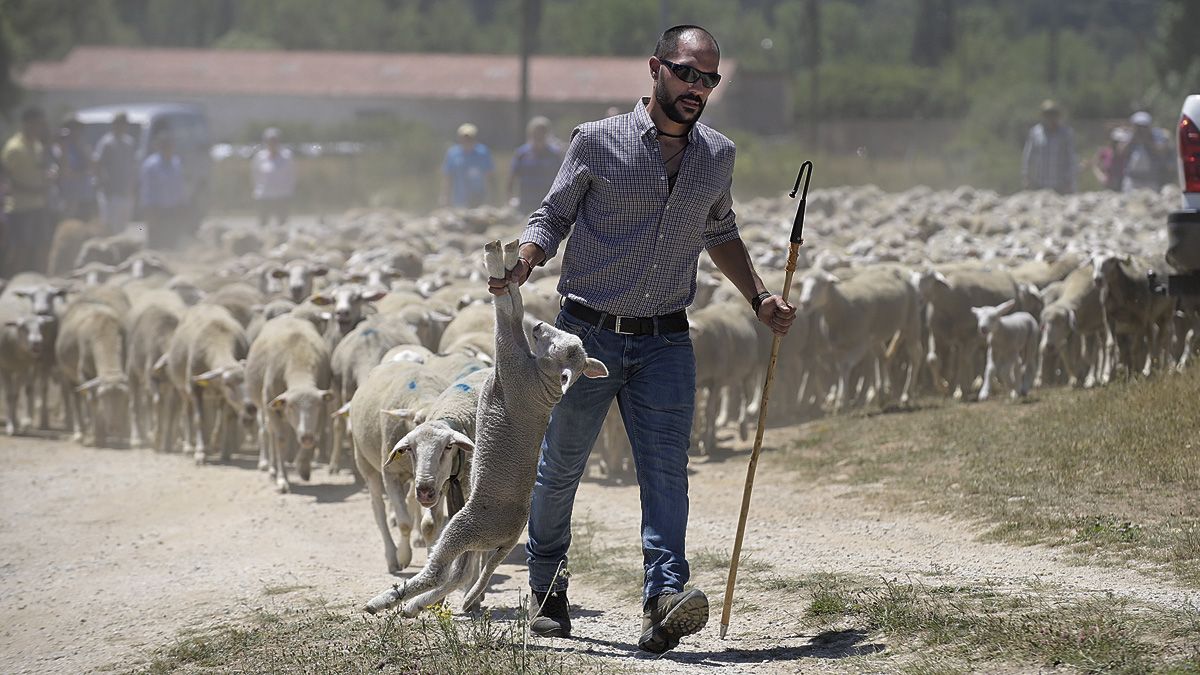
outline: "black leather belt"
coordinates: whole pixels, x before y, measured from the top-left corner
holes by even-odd
[[[650,335],[656,332],[663,333],[679,332],[688,330],[688,322],[685,310],[655,317],[629,317],[608,315],[572,300],[566,300],[563,307],[566,312],[583,321],[623,335]]]

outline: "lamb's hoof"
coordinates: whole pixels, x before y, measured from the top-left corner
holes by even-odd
[[[195,464],[199,466],[204,464],[206,459],[206,454],[202,451],[196,451],[193,456]]]
[[[297,473],[301,479],[305,481],[309,481],[311,476],[311,467],[303,465],[297,468]]]
[[[256,468],[260,471],[268,471],[270,468],[270,463],[265,460],[259,460]]]
[[[393,587],[371,599],[363,608],[363,611],[373,615],[392,608],[399,604],[403,598],[402,586],[393,586]]]
[[[276,480],[276,490],[281,494],[285,494],[289,492],[290,486],[288,482],[284,480]]]

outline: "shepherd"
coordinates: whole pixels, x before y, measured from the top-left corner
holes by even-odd
[[[739,236],[731,194],[735,146],[726,136],[699,122],[710,94],[720,81],[718,43],[709,31],[697,25],[678,25],[663,32],[647,65],[652,94],[636,102],[632,111],[576,127],[555,182],[521,235],[520,259],[507,277],[489,279],[489,290],[497,296],[507,294],[508,283],[524,284],[533,270],[555,255],[561,242],[575,229],[565,246],[558,289],[565,301],[554,325],[581,338],[587,353],[605,364],[609,377],[582,380],[567,392],[553,410],[542,444],[528,525],[527,558],[531,590],[541,610],[529,629],[540,636],[563,637],[571,634],[567,569],[573,501],[592,447],[615,396],[631,443],[641,495],[641,541],[644,561],[643,620],[637,645],[646,652],[663,653],[706,626],[710,604],[701,589],[686,589],[690,574],[685,549],[689,502],[687,467],[695,394],[695,361],[685,312],[695,296],[698,257],[703,249],[745,298],[758,319],[778,335],[786,334],[795,317],[795,308],[763,285]]]

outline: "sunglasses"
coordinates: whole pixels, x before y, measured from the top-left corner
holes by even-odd
[[[665,59],[659,58],[660,63],[667,66],[677,78],[690,85],[700,79],[705,87],[710,89],[716,87],[722,78],[719,73],[702,71],[690,66],[675,63]]]

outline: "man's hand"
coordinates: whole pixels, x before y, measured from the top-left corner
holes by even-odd
[[[507,284],[511,281],[515,281],[518,286],[523,285],[530,275],[532,270],[529,260],[524,257],[519,257],[518,261],[512,270],[503,278],[499,278],[489,277],[488,284],[488,290],[492,295],[499,296],[508,294]]]
[[[783,336],[787,334],[795,318],[796,312],[796,307],[784,301],[781,296],[774,294],[765,298],[759,306],[758,317],[759,321],[769,327],[775,335]]]

